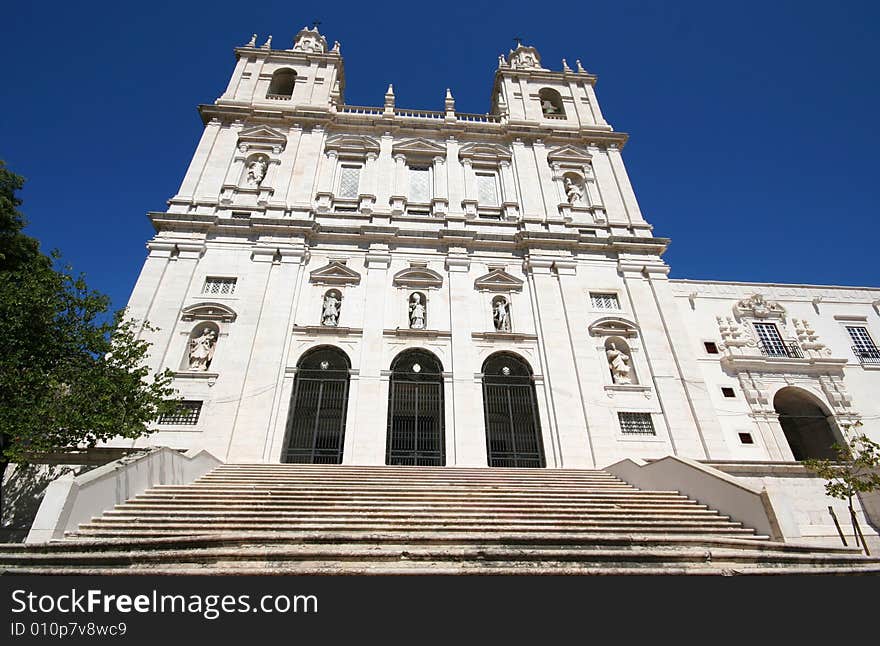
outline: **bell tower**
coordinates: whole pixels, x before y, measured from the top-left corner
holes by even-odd
[[[305,27],[295,36],[292,49],[272,50],[272,36],[258,47],[256,34],[245,46],[234,49],[238,62],[225,92],[215,101],[215,105],[227,107],[244,107],[257,106],[284,111],[298,109],[330,111],[343,102],[344,82],[344,67],[338,41],[329,48],[326,38],[314,27]]]

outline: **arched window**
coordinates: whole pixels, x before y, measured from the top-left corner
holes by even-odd
[[[282,68],[277,70],[273,73],[269,88],[266,97],[272,99],[290,99],[293,93],[296,79],[296,72],[289,68]]]
[[[500,352],[490,355],[483,364],[482,377],[488,464],[494,467],[528,467],[541,468],[545,466],[545,461],[535,389],[530,366],[525,360],[511,353]]]
[[[326,464],[338,464],[342,462],[348,398],[350,360],[342,350],[329,346],[321,346],[306,352],[298,362],[286,432],[286,450],[282,461],[289,463]]]
[[[207,372],[212,365],[219,336],[219,328],[215,322],[202,322],[195,326],[190,333],[182,365],[184,370],[200,372]]]
[[[445,466],[444,388],[441,363],[433,353],[420,349],[405,350],[395,358],[391,365],[387,428],[386,465],[402,465]]]
[[[632,353],[626,341],[622,338],[616,336],[607,338],[605,342],[605,351],[610,373],[614,384],[625,385],[638,383],[632,359]]]
[[[542,88],[539,92],[539,99],[541,104],[542,112],[545,117],[556,118],[565,118],[565,112],[561,96],[558,91],[550,88]]]
[[[779,416],[779,422],[791,449],[794,457],[798,461],[810,458],[821,459],[837,459],[837,454],[831,446],[838,442],[829,420],[829,414],[813,395],[802,389],[795,387],[785,387],[778,391],[774,398],[774,409]]]

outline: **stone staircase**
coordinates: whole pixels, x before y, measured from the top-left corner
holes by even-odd
[[[9,574],[214,574],[703,574],[880,573],[880,559],[866,558],[852,548],[820,548],[778,543],[676,492],[638,490],[606,472],[593,470],[479,469],[440,467],[369,467],[255,464],[221,466],[190,484],[157,486],[94,519],[63,539],[44,545],[13,545],[0,548],[0,571]]]

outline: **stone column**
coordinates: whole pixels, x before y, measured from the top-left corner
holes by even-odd
[[[292,330],[295,291],[306,255],[305,244],[295,246],[259,243],[251,256],[256,268],[248,273],[249,286],[263,291],[254,323],[250,347],[237,349],[245,358],[241,391],[235,410],[226,458],[234,457],[237,462],[280,461],[280,455],[271,455],[268,449],[272,446],[275,427],[271,422],[279,414],[285,419],[290,402],[278,402],[279,389],[282,383],[287,354],[278,350],[286,347]],[[243,316],[240,324],[247,324]]]
[[[161,346],[157,343],[154,348],[162,347],[160,365],[178,371],[182,357],[168,355],[180,324],[189,328],[194,324],[180,322],[180,314],[189,293],[199,294],[202,285],[192,285],[194,275],[199,262],[206,250],[203,241],[176,242],[176,260],[169,262],[156,292],[154,300],[150,309],[149,322],[159,329],[158,333],[163,342]]]
[[[642,337],[645,354],[651,365],[658,398],[665,416],[675,454],[695,459],[724,459],[728,453],[716,415],[708,395],[709,389],[700,373],[682,322],[676,314],[676,306],[667,279],[668,267],[661,262],[650,260],[620,259],[619,266]]]
[[[477,211],[476,179],[472,164],[472,160],[468,158],[462,159],[463,169],[463,189],[464,198],[461,203],[461,205],[466,217],[476,217]]]
[[[362,189],[359,196],[360,202],[359,208],[362,213],[370,215],[375,207],[378,181],[377,166],[378,153],[374,152],[368,152],[366,156],[363,174]]]
[[[500,172],[500,178],[503,195],[501,204],[503,209],[505,219],[512,220],[517,220],[519,217],[519,201],[516,189],[516,185],[513,174],[510,160],[502,160],[499,162]]]
[[[567,468],[593,468],[595,465],[590,454],[588,432],[572,348],[571,337],[565,316],[560,316],[565,306],[558,278],[554,273],[554,264],[560,259],[530,255],[525,261],[538,337],[539,349],[543,361],[542,369],[550,403],[550,419],[541,421],[548,467]],[[560,260],[560,266],[564,272],[572,271],[574,265]]]
[[[394,158],[393,190],[390,199],[391,215],[402,215],[406,207],[407,195],[406,157],[402,154],[395,154]]]
[[[389,293],[397,293],[391,289],[388,275],[392,257],[386,245],[374,243],[365,256],[364,322],[359,371],[359,391],[356,411],[347,423],[344,464],[381,465],[385,463],[388,390],[388,379],[382,377],[382,372],[390,367],[385,365],[384,341],[383,332],[385,328],[386,299]]]
[[[316,194],[317,204],[317,210],[320,212],[328,212],[332,207],[332,200],[334,191],[335,181],[339,166],[338,157],[338,152],[334,150],[328,150],[321,161],[317,183],[317,190]]]
[[[448,211],[449,199],[447,169],[444,156],[437,156],[433,158],[433,186],[432,215],[439,217],[445,217]]]
[[[454,417],[451,424],[447,425],[447,464],[456,466],[483,467],[487,465],[486,442],[483,420],[482,391],[479,383],[475,382],[474,375],[479,369],[475,362],[473,342],[472,303],[475,294],[470,273],[470,260],[464,248],[451,248],[446,260],[448,276],[451,331],[452,383],[448,397],[452,399],[454,407]]]
[[[189,166],[176,196],[171,199],[186,201],[192,200],[210,154],[221,129],[221,124],[219,120],[213,118],[205,127],[199,143]]]

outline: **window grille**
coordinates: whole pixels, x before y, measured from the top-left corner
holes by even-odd
[[[650,413],[619,412],[618,414],[621,431],[623,434],[640,435],[656,435]]]
[[[426,167],[410,167],[409,172],[409,201],[416,203],[427,203],[431,201],[430,180],[430,169]]]
[[[196,425],[199,419],[200,413],[202,406],[202,401],[185,400],[178,403],[178,409],[171,413],[166,413],[160,416],[157,424],[164,425]]]
[[[762,349],[767,356],[780,357],[787,357],[788,353],[784,342],[780,334],[776,325],[772,323],[753,323],[758,334]]]
[[[479,173],[476,175],[478,194],[478,204],[486,206],[498,206],[498,196],[496,176],[490,173]]]
[[[847,326],[846,328],[851,338],[853,344],[852,348],[856,356],[863,363],[880,364],[880,351],[875,344],[866,327],[862,326]]]
[[[235,291],[237,278],[219,277],[207,277],[203,286],[202,294],[211,295],[232,295]]]
[[[359,182],[361,166],[343,166],[341,169],[340,178],[339,197],[354,199],[358,197],[359,193]]]
[[[620,308],[618,297],[615,293],[590,293],[592,305],[595,309],[606,310],[619,310]]]

